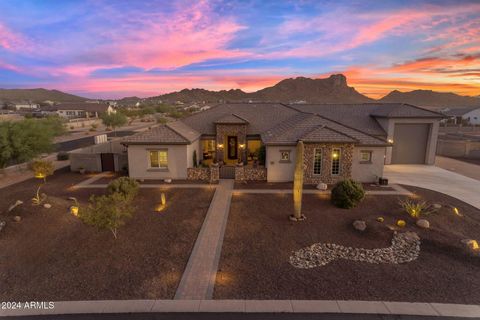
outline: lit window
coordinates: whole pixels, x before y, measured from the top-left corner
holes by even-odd
[[[360,162],[363,163],[370,163],[372,159],[372,152],[370,151],[361,151],[360,154]]]
[[[149,157],[150,167],[153,168],[164,168],[164,169],[168,167],[168,152],[165,150],[157,150],[153,151],[149,151]]]
[[[314,158],[313,173],[317,175],[321,174],[322,160],[322,149],[315,149],[314,152]]]
[[[332,175],[336,175],[340,174],[340,162],[341,154],[340,149],[336,148],[332,150],[332,164],[331,173]]]
[[[283,162],[290,162],[290,151],[286,150],[281,150],[280,153],[281,153],[281,157],[280,161]]]

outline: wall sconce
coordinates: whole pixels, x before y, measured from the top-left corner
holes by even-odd
[[[245,147],[245,144],[239,144],[239,148],[242,149],[246,148]]]
[[[224,145],[222,144],[217,144],[217,148],[219,149],[223,149]]]
[[[394,140],[393,142],[393,138],[392,140],[391,138],[387,140],[389,142],[387,143],[393,144]]]

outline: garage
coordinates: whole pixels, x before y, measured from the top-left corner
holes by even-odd
[[[408,123],[396,123],[394,129],[394,144],[392,152],[392,164],[426,164],[426,153],[428,145],[428,141],[430,134],[430,128],[431,124],[419,123],[412,124]]]

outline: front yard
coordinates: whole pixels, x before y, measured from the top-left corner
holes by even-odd
[[[141,189],[135,201],[136,212],[118,232],[118,239],[114,239],[110,231],[96,229],[83,223],[67,211],[72,202],[66,198],[71,196],[76,197],[80,203],[80,209],[85,206],[90,195],[104,193],[105,189],[70,189],[72,185],[87,178],[81,175],[63,171],[54,175],[42,189],[48,196],[47,202],[53,206],[49,209],[32,206],[30,201],[39,182],[31,180],[1,190],[0,219],[8,222],[0,234],[0,301],[42,301],[124,299],[171,299],[174,295],[215,190],[201,189],[173,189],[166,191],[167,208],[159,214],[153,210],[160,199],[160,190],[152,188]],[[6,213],[8,206],[20,199],[25,203],[10,213]],[[23,217],[19,223],[12,220],[15,214]]]
[[[420,229],[398,204],[399,196],[369,195],[357,208],[349,210],[334,208],[324,196],[309,194],[303,197],[303,212],[308,218],[303,222],[290,222],[286,217],[293,212],[292,194],[235,194],[233,198],[214,293],[214,299],[284,299],[369,300],[480,304],[480,257],[471,254],[461,239],[480,239],[480,211],[452,197],[420,188],[406,187],[425,200],[444,205],[438,212],[427,217],[431,225],[430,229]],[[399,232],[414,231],[421,237],[421,250],[418,259],[404,264],[376,264],[340,259],[323,266],[307,269],[294,268],[288,261],[293,252],[319,242],[358,248],[384,248],[390,246],[393,233],[387,226],[394,225],[399,218],[407,221],[406,228],[398,228]],[[365,220],[368,228],[362,233],[354,229],[351,223],[357,219]],[[457,215],[447,205],[456,206],[463,217]],[[376,220],[380,215],[386,220],[382,223]]]

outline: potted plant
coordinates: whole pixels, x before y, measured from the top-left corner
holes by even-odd
[[[79,167],[79,171],[81,175],[82,173],[82,175],[86,173],[86,169],[83,167]]]

